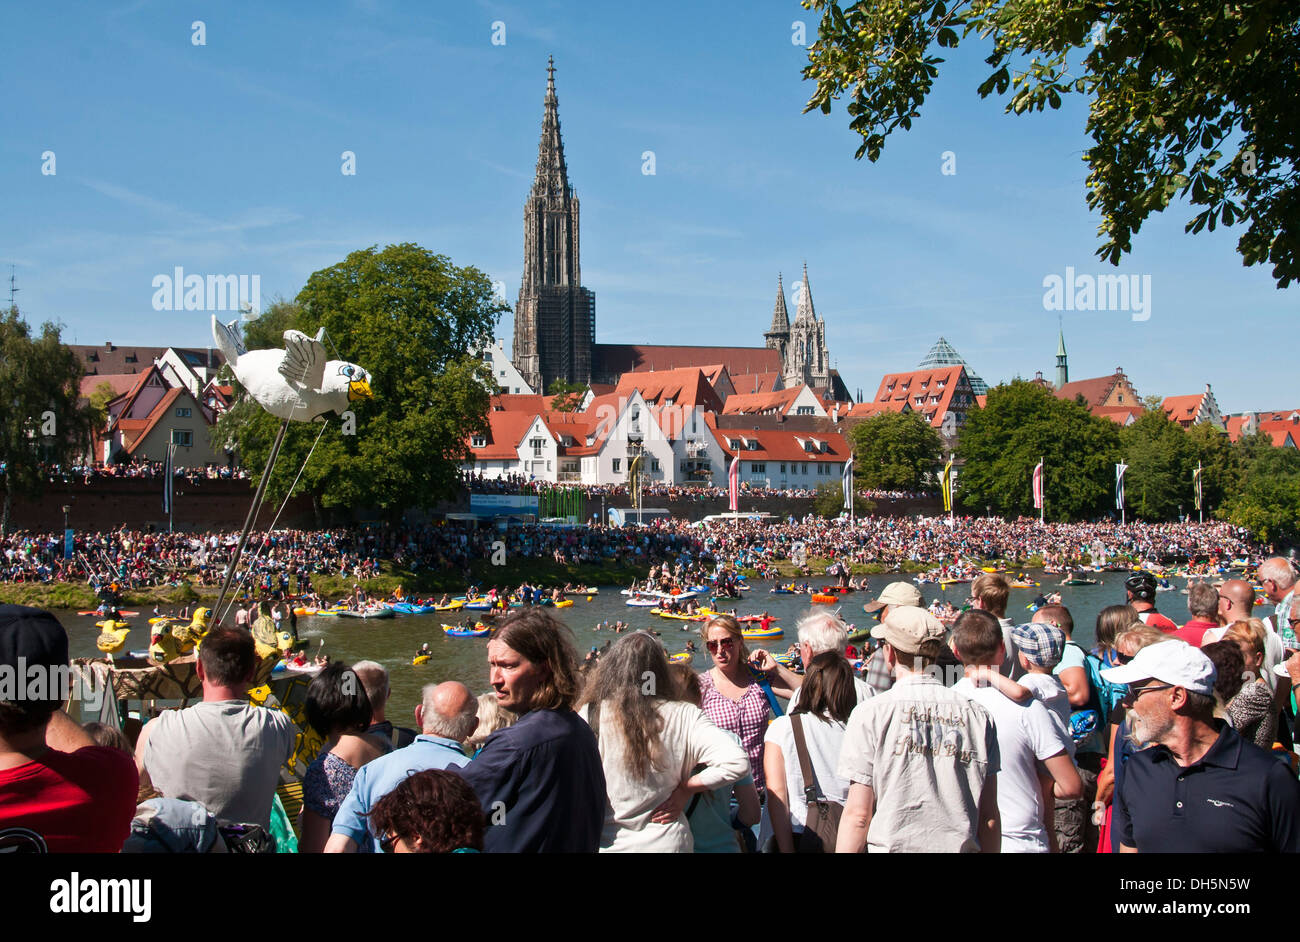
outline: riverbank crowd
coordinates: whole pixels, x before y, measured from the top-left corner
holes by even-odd
[[[8,692],[0,704],[0,849],[60,852],[775,852],[1300,852],[1300,793],[1295,754],[1296,717],[1289,689],[1300,680],[1296,571],[1287,559],[1271,558],[1255,574],[1272,615],[1254,618],[1255,588],[1243,579],[1191,583],[1185,613],[1156,611],[1157,578],[1137,571],[1123,583],[1123,596],[1098,614],[1092,651],[1071,640],[1076,627],[1068,607],[1049,603],[1019,626],[1006,617],[1010,581],[986,572],[973,581],[968,607],[947,626],[924,608],[915,584],[896,581],[863,607],[877,618],[864,660],[839,615],[821,608],[799,619],[796,644],[782,656],[747,644],[746,631],[731,615],[711,614],[699,628],[712,665],[703,673],[673,662],[651,632],[622,633],[596,656],[580,662],[572,634],[550,609],[528,606],[499,619],[487,644],[483,695],[453,680],[425,686],[412,731],[395,727],[386,715],[390,678],[375,662],[318,664],[305,696],[306,722],[324,743],[302,777],[303,811],[294,829],[275,791],[299,736],[287,713],[246,701],[260,656],[252,634],[243,626],[211,628],[202,637],[197,666],[203,700],[123,729],[114,723],[79,725],[62,709],[62,691]],[[19,665],[53,671],[68,665],[68,634],[51,613],[0,605],[0,675]]]
[[[512,525],[503,530],[471,521],[447,521],[422,526],[356,527],[252,533],[242,566],[250,566],[254,585],[271,579],[286,593],[289,579],[326,573],[361,580],[379,573],[385,563],[413,572],[444,571],[462,574],[467,584],[474,581],[470,564],[490,560],[501,542],[508,557],[528,560],[545,558],[561,564],[728,564],[772,575],[777,563],[814,556],[884,570],[955,564],[963,560],[1005,559],[1021,564],[1034,559],[1047,568],[1064,569],[1084,561],[1097,562],[1098,550],[1110,561],[1157,565],[1175,561],[1260,561],[1266,551],[1242,529],[1225,523],[1144,524],[1086,523],[1040,525],[1032,519],[1006,520],[976,517],[868,517],[852,523],[809,515],[799,521],[771,522],[744,520],[699,524],[680,518],[656,520],[639,527]],[[124,530],[75,533],[73,559],[65,559],[63,534],[16,531],[0,539],[0,582],[83,582],[94,576],[110,576],[126,589],[171,584],[188,579],[207,586],[219,584],[239,538],[236,532],[159,533]]]

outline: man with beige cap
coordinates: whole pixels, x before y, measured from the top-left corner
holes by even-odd
[[[921,593],[916,586],[908,582],[896,581],[886,586],[877,599],[863,606],[864,612],[875,615],[878,621],[883,621],[892,610],[903,607],[922,609],[924,605]],[[894,682],[893,672],[884,662],[879,650],[869,658],[863,673],[865,682],[875,693],[881,693],[890,689]]]
[[[871,636],[884,643],[877,654],[896,676],[894,687],[858,705],[849,718],[837,773],[851,783],[838,834],[837,852],[857,853],[865,847],[872,852],[998,852],[1001,840],[996,785],[1000,759],[993,719],[984,707],[944,686],[934,665],[945,644],[946,628],[934,615],[914,606],[893,606]]]

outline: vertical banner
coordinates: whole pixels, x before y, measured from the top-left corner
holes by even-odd
[[[738,512],[739,496],[739,456],[737,455],[732,461],[728,474],[728,478],[730,509],[733,512]]]
[[[1121,510],[1121,521],[1125,522],[1125,498],[1124,481],[1125,473],[1129,467],[1125,462],[1116,463],[1116,509]]]
[[[851,453],[848,460],[845,464],[842,477],[842,485],[844,504],[846,510],[852,515],[853,507],[854,503],[853,498],[853,470],[854,458]]]
[[[176,445],[169,442],[164,463],[163,476],[164,480],[163,503],[163,512],[170,513],[172,509],[172,484],[174,457]]]
[[[942,472],[941,479],[941,483],[944,511],[948,513],[952,512],[953,497],[952,476],[953,459],[950,457]]]
[[[64,559],[69,560],[73,558],[74,554],[74,529],[70,528],[65,528],[64,533]]]
[[[1041,459],[1032,471],[1032,482],[1033,504],[1034,508],[1042,510],[1045,504],[1044,473],[1044,463]]]
[[[1203,511],[1203,499],[1202,480],[1203,468],[1198,460],[1198,466],[1193,472],[1194,498],[1194,506],[1196,510]]]

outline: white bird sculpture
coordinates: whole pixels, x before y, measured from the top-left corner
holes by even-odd
[[[286,330],[283,336],[287,348],[246,351],[236,321],[223,325],[214,314],[212,320],[213,338],[241,385],[264,409],[282,420],[316,421],[332,415],[341,415],[352,401],[373,399],[369,373],[360,366],[340,360],[327,360],[323,343],[324,327],[314,339],[297,330]]]

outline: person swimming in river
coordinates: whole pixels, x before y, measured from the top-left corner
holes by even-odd
[[[419,650],[416,652],[415,657],[431,656],[432,652],[428,642],[424,642]]]

